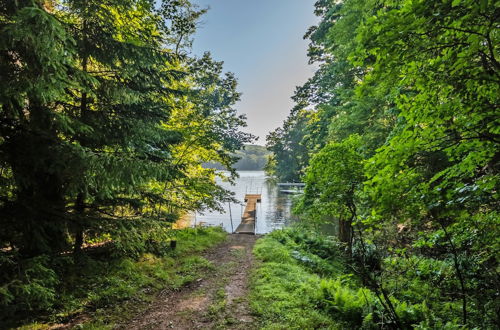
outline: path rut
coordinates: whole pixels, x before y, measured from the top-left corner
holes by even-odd
[[[231,234],[225,242],[206,252],[205,257],[215,265],[214,270],[207,273],[204,277],[200,278],[178,291],[167,291],[160,293],[156,299],[147,310],[137,316],[129,323],[119,328],[126,329],[227,329],[251,329],[255,328],[247,297],[248,292],[249,272],[253,264],[252,249],[258,237],[253,235]]]

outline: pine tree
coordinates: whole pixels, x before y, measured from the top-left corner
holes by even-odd
[[[236,161],[233,152],[252,139],[251,135],[239,132],[239,128],[245,124],[245,118],[236,114],[233,105],[239,98],[233,74],[224,74],[221,62],[213,61],[208,54],[199,59],[188,58],[184,49],[190,46],[197,19],[205,12],[187,1],[163,1],[158,9],[151,0],[112,0],[104,2],[96,0],[66,0],[62,1],[20,1],[1,5],[1,20],[0,65],[2,69],[0,162],[2,166],[2,198],[0,206],[4,216],[0,241],[29,255],[66,250],[71,242],[78,253],[84,241],[84,232],[91,230],[94,234],[111,233],[115,242],[135,242],[142,247],[149,236],[167,232],[170,222],[186,211],[207,208],[218,208],[220,203],[231,198],[230,194],[215,184],[215,172],[201,167],[202,162],[217,161],[229,167]]]

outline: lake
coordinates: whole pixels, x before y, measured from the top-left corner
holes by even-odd
[[[261,202],[257,206],[256,233],[260,234],[264,234],[286,226],[297,219],[291,213],[292,195],[280,193],[277,185],[269,181],[266,176],[264,171],[238,171],[239,176],[234,186],[226,182],[217,181],[221,186],[235,193],[235,198],[240,201],[243,205],[231,203],[231,213],[229,211],[229,204],[224,205],[225,209],[225,213],[215,212],[206,212],[203,214],[197,213],[190,216],[191,225],[202,223],[213,226],[222,226],[226,231],[231,232],[240,224],[242,215],[244,208],[244,196],[251,193],[255,194],[260,193],[262,198]],[[231,218],[231,214],[233,225],[231,227]]]

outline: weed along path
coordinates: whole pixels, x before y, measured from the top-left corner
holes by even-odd
[[[254,321],[251,314],[247,299],[249,275],[253,262],[252,249],[258,236],[253,235],[233,234],[228,236],[226,241],[206,252],[205,256],[214,266],[202,277],[195,280],[190,284],[176,291],[171,290],[160,293],[150,307],[127,324],[120,325],[121,329],[202,329],[221,328],[232,329],[252,329]]]

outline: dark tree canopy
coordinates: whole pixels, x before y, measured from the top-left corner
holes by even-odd
[[[209,53],[200,58],[189,58],[186,53],[199,16],[205,12],[187,1],[164,1],[157,7],[154,1],[142,0],[81,1],[77,0],[53,1],[26,1],[3,1],[0,10],[0,108],[1,223],[0,246],[19,250],[22,254],[29,255],[65,250],[72,241],[77,251],[83,242],[84,232],[110,232],[130,238],[130,218],[138,217],[150,219],[144,222],[137,221],[138,226],[164,226],[189,210],[217,208],[220,202],[231,198],[230,194],[215,184],[215,172],[200,167],[203,162],[218,161],[230,168],[236,160],[232,154],[253,139],[251,135],[238,131],[245,123],[245,117],[236,115],[233,105],[239,98],[236,79],[232,74],[223,72],[222,63],[212,60]]]

